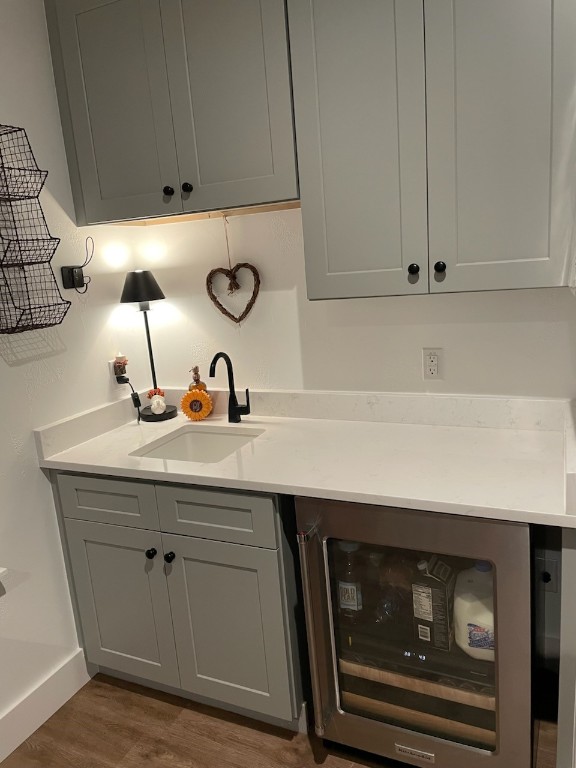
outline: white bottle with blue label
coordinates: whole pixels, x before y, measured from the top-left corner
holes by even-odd
[[[484,561],[478,561],[473,567],[459,573],[456,581],[454,597],[454,613],[455,639],[458,646],[471,657],[486,661],[495,661],[494,596],[493,571],[491,563]]]

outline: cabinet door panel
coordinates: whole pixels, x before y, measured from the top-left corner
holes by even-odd
[[[158,533],[69,519],[65,523],[75,586],[88,660],[105,667],[178,687],[179,679],[166,580],[163,566],[161,537]],[[145,551],[154,547],[158,553],[154,559],[146,559]]]
[[[177,148],[182,180],[192,183],[195,188],[184,202],[185,211],[238,206],[297,197],[297,192],[285,15],[283,0],[170,0],[162,0],[162,10]]]
[[[443,261],[448,265],[445,274],[431,278],[431,291],[481,290],[562,285],[565,281],[565,265],[572,234],[574,183],[566,168],[574,166],[573,95],[576,88],[576,8],[567,0],[425,0],[429,178],[430,262]]]
[[[419,0],[288,0],[291,47],[308,295],[312,299],[427,292],[426,163],[423,12]],[[406,270],[411,262],[420,265],[420,274],[411,277]]]
[[[94,222],[180,212],[182,208],[168,86],[164,56],[159,0],[57,0],[58,24],[74,137],[87,221]],[[175,187],[176,195],[166,198],[162,191],[165,185]]]
[[[192,536],[260,547],[277,549],[278,544],[275,524],[276,516],[274,500],[270,497],[175,486],[157,486],[156,490],[162,530],[171,533],[179,533]]]
[[[159,525],[155,486],[145,482],[60,474],[57,479],[64,517],[141,528],[158,529]]]
[[[294,718],[284,624],[283,603],[280,585],[279,555],[277,551],[163,534],[164,548],[175,551],[176,557],[168,572],[168,581],[182,685],[183,689],[219,701],[286,720]]]

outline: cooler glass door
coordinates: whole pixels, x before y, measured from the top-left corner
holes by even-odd
[[[495,768],[528,768],[531,758],[530,540],[527,525],[432,513],[310,499],[296,499],[314,700],[316,732],[325,738],[417,765],[429,764],[473,768],[489,764]]]

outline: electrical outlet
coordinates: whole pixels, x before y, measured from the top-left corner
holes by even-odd
[[[114,360],[110,360],[109,362],[108,360],[109,374],[113,383],[113,385],[119,388],[123,387],[123,385],[119,383],[118,383],[115,372],[114,365],[116,361]]]
[[[438,379],[442,379],[442,350],[440,349],[425,348],[422,350],[423,356],[422,360],[423,370],[423,377],[425,380]]]

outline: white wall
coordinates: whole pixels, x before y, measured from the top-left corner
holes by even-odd
[[[222,219],[145,227],[119,228],[124,258],[122,266],[114,265],[115,251],[102,244],[98,226],[90,229],[98,245],[98,269],[152,268],[169,300],[155,304],[151,318],[159,379],[169,386],[186,384],[189,368],[198,361],[206,367],[213,353],[222,347],[234,357],[240,386],[341,390],[435,392],[572,397],[576,394],[576,299],[568,288],[311,302],[306,299],[300,211],[295,210],[228,218],[231,262],[252,261],[262,273],[262,290],[252,313],[239,329],[212,307],[203,285],[209,269],[228,264]],[[130,334],[117,330],[123,352],[139,363],[145,354],[141,317],[132,307],[125,307],[113,313],[111,323],[135,323]],[[441,347],[444,351],[444,376],[442,382],[422,380],[422,347]],[[223,301],[227,302],[225,281],[220,284]],[[239,275],[251,288],[251,277]],[[111,274],[105,280],[112,286]]]
[[[74,654],[77,643],[53,504],[47,480],[38,468],[32,433],[33,428],[109,399],[109,383],[99,373],[115,342],[105,333],[110,309],[89,297],[78,298],[68,320],[57,329],[0,337],[0,377],[2,393],[0,444],[0,565],[9,569],[0,586],[0,760],[17,732],[33,729],[35,721],[22,722],[13,708]],[[65,213],[72,207],[50,60],[42,0],[2,0],[0,7],[0,123],[26,127],[40,167],[51,172],[41,199],[52,234],[63,239],[54,264],[77,263],[82,259],[82,237]],[[66,696],[65,688],[49,691],[50,701]]]

